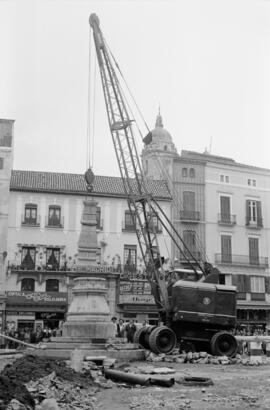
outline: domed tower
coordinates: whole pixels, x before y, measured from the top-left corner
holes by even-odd
[[[156,120],[155,127],[144,139],[144,147],[142,151],[142,165],[146,176],[150,178],[157,179],[167,179],[165,175],[166,174],[172,178],[173,174],[173,160],[179,157],[175,146],[172,140],[170,133],[163,127],[163,123],[162,118],[159,111]]]

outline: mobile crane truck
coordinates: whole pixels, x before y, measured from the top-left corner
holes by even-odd
[[[96,14],[91,14],[89,20],[92,31],[105,101],[108,121],[117,160],[129,208],[135,229],[141,254],[143,258],[151,288],[160,317],[164,325],[158,326],[147,326],[138,330],[135,335],[135,341],[145,348],[149,349],[156,353],[171,353],[178,342],[185,342],[192,343],[197,350],[206,349],[215,355],[221,355],[234,356],[237,351],[237,342],[232,332],[236,323],[236,287],[219,284],[219,271],[210,264],[197,261],[185,244],[179,233],[151,193],[141,165],[135,141],[132,125],[135,121],[130,108],[126,101],[119,79],[116,74],[119,67],[108,47],[100,27],[100,23]],[[167,274],[163,268],[163,259],[160,254],[157,237],[153,222],[154,218],[158,220],[176,247],[190,265],[193,276],[193,281],[189,278],[183,279],[183,272],[175,270]],[[147,137],[144,142],[149,143]]]

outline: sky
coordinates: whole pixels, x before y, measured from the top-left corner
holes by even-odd
[[[230,157],[239,162],[270,169],[270,0],[113,0],[109,1],[67,0],[0,0],[0,118],[14,119],[14,169],[76,173],[83,173],[86,169],[88,155],[92,159],[91,164],[96,175],[119,175],[108,124],[98,71],[94,88],[92,79],[91,94],[95,88],[95,116],[90,116],[91,153],[87,147],[87,128],[89,112],[93,112],[93,98],[88,105],[90,27],[88,21],[91,13],[99,15],[101,30],[124,75],[130,89],[150,129],[154,128],[159,106],[165,127],[170,132],[179,154],[182,149],[202,152],[207,148],[212,154]],[[93,75],[94,50],[91,49],[91,74]]]

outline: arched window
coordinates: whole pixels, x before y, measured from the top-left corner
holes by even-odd
[[[190,168],[189,173],[189,177],[191,178],[195,178],[195,169],[194,168]]]
[[[55,279],[50,279],[46,280],[46,292],[59,292],[59,280]]]
[[[188,172],[187,168],[182,168],[182,177],[187,177],[188,173]]]
[[[31,278],[24,278],[23,280],[22,278],[21,287],[21,291],[33,291],[31,292],[35,291],[35,280]]]

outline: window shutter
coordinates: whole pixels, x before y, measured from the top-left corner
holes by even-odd
[[[221,235],[221,254],[222,262],[231,262],[232,257],[231,240],[231,236],[227,235]]]
[[[230,214],[230,197],[225,196],[221,196],[220,199],[220,205],[221,215],[225,216],[229,216]]]
[[[269,277],[265,277],[265,293],[269,294],[270,292],[270,279]]]
[[[245,291],[249,293],[250,293],[251,286],[250,285],[250,277],[248,275],[244,275],[245,285]]]
[[[195,211],[195,193],[191,191],[184,191],[183,194],[183,209],[186,210],[191,211]]]
[[[250,225],[249,224],[251,217],[249,203],[251,201],[247,200],[246,201],[246,225]]]
[[[262,217],[261,202],[259,201],[257,201],[257,225],[261,227],[262,227]]]
[[[258,264],[259,262],[259,242],[258,238],[249,238],[249,255],[250,263],[253,264]]]

